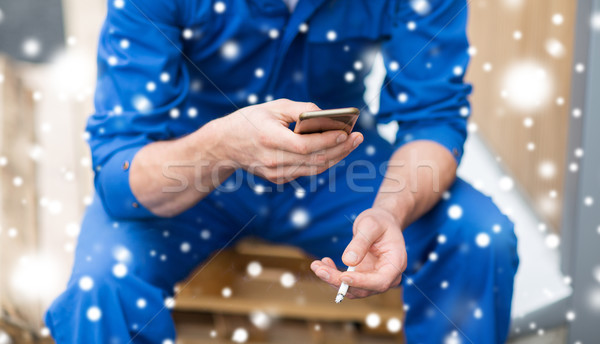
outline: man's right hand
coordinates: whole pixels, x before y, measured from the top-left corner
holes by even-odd
[[[288,182],[302,176],[314,175],[324,171],[343,159],[363,141],[362,133],[354,132],[349,135],[342,130],[328,131],[322,133],[300,134],[295,133],[288,128],[291,123],[297,122],[301,112],[321,110],[314,103],[297,102],[285,99],[280,99],[270,102],[246,107],[218,120],[221,124],[216,126],[222,130],[221,135],[220,156],[232,161],[245,170],[278,184]]]

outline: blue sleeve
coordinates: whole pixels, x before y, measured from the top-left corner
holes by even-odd
[[[88,118],[87,129],[95,174],[94,180],[95,188],[107,212],[115,218],[147,218],[155,216],[142,206],[132,193],[129,183],[129,168],[136,153],[144,146],[154,141],[174,138],[168,128],[169,112],[177,107],[185,98],[188,92],[188,74],[182,59],[181,31],[177,18],[178,11],[176,1],[108,1],[108,11],[100,36],[97,61],[98,73],[94,103],[96,111]]]
[[[466,34],[467,12],[466,0],[430,0],[428,1],[399,1],[391,38],[383,44],[382,52],[387,73],[382,87],[378,119],[380,123],[398,122],[399,128],[396,138],[396,147],[415,140],[427,140],[434,141],[447,148],[459,164],[463,152],[463,147],[467,132],[467,118],[470,113],[470,105],[467,97],[471,92],[471,86],[462,80],[469,61],[468,42]]]

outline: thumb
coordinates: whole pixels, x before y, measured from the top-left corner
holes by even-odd
[[[371,216],[366,216],[364,217],[359,217],[354,223],[353,228],[354,236],[344,252],[342,259],[347,266],[355,266],[361,263],[372,245],[380,236],[383,230],[382,226]]]
[[[304,112],[315,111],[321,110],[315,103],[309,102],[298,102],[286,99],[278,99],[278,100],[271,102],[273,111],[278,114],[281,119],[288,123],[299,122],[299,115]]]

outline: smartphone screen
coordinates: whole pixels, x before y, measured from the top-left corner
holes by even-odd
[[[299,134],[318,133],[331,130],[343,130],[350,134],[358,118],[360,112],[358,108],[350,107],[349,108],[345,108],[325,110],[306,112],[301,113],[295,127],[294,132]]]

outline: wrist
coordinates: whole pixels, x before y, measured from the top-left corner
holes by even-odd
[[[198,148],[201,147],[199,156],[196,152],[196,160],[200,159],[203,164],[208,165],[212,165],[231,166],[232,171],[233,170],[237,169],[237,162],[232,158],[230,146],[230,139],[227,134],[229,131],[227,130],[228,126],[225,120],[227,116],[210,121],[207,123],[191,135],[191,145],[198,153]]]
[[[378,195],[373,205],[373,208],[381,209],[391,214],[400,228],[403,230],[411,224],[411,215],[414,211],[416,202],[413,195],[409,192],[407,193],[397,193],[385,195]]]

